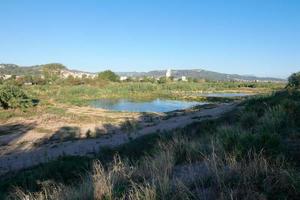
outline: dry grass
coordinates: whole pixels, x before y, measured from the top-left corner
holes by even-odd
[[[248,106],[251,112],[255,112],[241,120],[232,117],[233,122],[228,122],[213,125],[204,131],[210,130],[208,134],[202,134],[201,127],[194,131],[196,126],[186,129],[175,136],[161,139],[155,146],[155,151],[145,155],[134,162],[130,162],[123,158],[116,157],[107,167],[103,167],[99,161],[95,161],[93,169],[90,173],[83,176],[82,181],[75,185],[66,186],[57,184],[45,184],[40,192],[34,193],[18,189],[14,192],[12,197],[23,200],[28,194],[28,199],[149,199],[282,199],[300,199],[300,183],[299,168],[295,166],[290,157],[286,154],[279,144],[290,137],[288,133],[291,129],[299,131],[299,109],[298,104],[288,106],[291,113],[287,115],[286,108],[276,102],[283,98],[279,96],[251,101]],[[253,120],[252,125],[246,129],[248,120]],[[289,100],[293,98],[298,101],[299,97],[288,96]],[[265,102],[270,105],[265,107]]]
[[[279,160],[272,162],[264,156],[263,152],[259,153],[260,154],[249,152],[248,156],[241,160],[237,159],[237,157],[233,155],[220,156],[214,152],[205,159],[205,162],[208,168],[211,172],[210,179],[211,183],[210,184],[214,191],[217,191],[220,198],[223,199],[265,199],[272,195],[279,197],[284,197],[295,198],[297,193],[296,186],[297,179],[294,175],[292,171],[285,167],[285,160]]]
[[[71,186],[66,186],[58,184],[44,184],[41,191],[36,193],[28,193],[17,188],[10,199],[32,199],[36,200],[45,199],[127,199],[135,200],[144,199],[150,200],[157,199],[201,199],[205,198],[232,199],[266,199],[271,193],[278,197],[293,197],[297,194],[296,187],[296,180],[293,173],[286,168],[283,160],[279,160],[272,162],[267,159],[262,152],[258,154],[257,153],[249,152],[247,157],[241,160],[234,155],[227,154],[212,142],[212,152],[208,154],[204,152],[202,153],[203,157],[199,164],[204,164],[207,168],[207,173],[196,171],[187,172],[185,176],[197,176],[192,183],[184,183],[179,176],[174,178],[175,156],[182,143],[195,145],[195,141],[187,141],[186,138],[178,137],[167,143],[161,143],[155,156],[146,156],[136,164],[130,164],[126,161],[122,161],[119,156],[115,157],[113,162],[106,168],[98,161],[94,162],[93,168],[92,172],[84,176],[81,183]]]

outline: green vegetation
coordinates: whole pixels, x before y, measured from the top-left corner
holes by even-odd
[[[100,84],[100,81],[97,85],[55,85],[35,86],[27,87],[29,93],[37,94],[37,99],[43,99],[43,96],[50,97],[58,102],[76,105],[87,105],[90,100],[101,98],[127,98],[140,100],[157,98],[190,99],[204,101],[207,99],[199,96],[199,92],[242,92],[259,93],[268,92],[284,87],[279,84],[256,84],[256,88],[239,87],[240,83],[215,83],[211,82],[199,84],[200,83],[174,82],[170,82],[163,84],[144,82],[109,82]]]
[[[1,64],[2,68],[0,68],[0,74],[4,74],[18,76],[30,76],[35,77],[43,75],[43,72],[51,70],[58,71],[67,69],[65,66],[59,63],[48,63],[50,64],[38,65],[31,66],[25,67],[21,67],[17,65],[11,64]]]
[[[113,72],[109,70],[105,70],[107,71],[100,72],[98,75],[98,79],[103,80],[117,82],[115,81],[119,81],[119,76],[117,75]]]
[[[5,108],[3,109],[16,108],[26,108],[32,106],[32,101],[27,95],[24,91],[24,90],[19,87],[11,85],[6,85],[8,84],[0,86],[0,107]]]
[[[283,91],[260,97],[256,97],[245,101],[235,110],[216,120],[210,120],[194,123],[185,128],[166,133],[145,136],[115,149],[107,149],[92,157],[67,157],[20,172],[15,175],[2,179],[0,186],[0,191],[6,195],[10,193],[12,198],[22,199],[28,194],[30,199],[80,199],[84,198],[93,199],[115,199],[119,198],[134,199],[203,199],[207,198],[218,199],[299,199],[300,191],[299,161],[300,99],[300,91]],[[17,189],[11,186],[17,186]]]
[[[4,85],[15,85],[23,90],[31,98],[40,100],[38,106],[31,108],[27,108],[27,113],[23,113],[18,110],[2,111],[0,113],[0,121],[5,121],[14,117],[25,117],[29,115],[35,115],[47,112],[49,107],[55,108],[63,106],[88,106],[90,101],[93,100],[103,98],[120,98],[133,99],[137,101],[146,100],[151,100],[157,98],[177,99],[186,100],[201,101],[222,102],[231,101],[240,98],[203,97],[198,95],[201,93],[212,92],[233,92],[256,93],[268,93],[285,87],[282,83],[252,83],[256,86],[247,87],[249,83],[231,82],[175,82],[170,81],[162,84],[155,82],[140,82],[136,81],[132,82],[113,82],[96,79],[86,78],[76,78],[71,77],[64,79],[57,79],[55,83],[51,84],[44,79],[40,79],[46,82],[42,84],[27,85],[19,86],[21,84],[15,84],[18,80],[6,80]]]
[[[42,66],[42,74],[46,82],[46,83],[50,83],[50,84],[55,82],[59,80],[60,78],[61,69],[62,70],[67,68],[61,64],[54,63],[52,64],[47,64]]]
[[[14,117],[28,118],[33,115],[47,114],[50,119],[55,122],[63,119],[90,123],[104,121],[106,116],[92,119],[88,115],[75,115],[66,111],[71,107],[88,105],[89,101],[99,98],[128,98],[138,100],[158,98],[183,99],[202,101],[228,101],[233,99],[220,98],[216,99],[198,96],[200,93],[215,92],[242,92],[265,95],[238,100],[243,102],[233,111],[217,119],[197,122],[178,130],[145,136],[113,149],[103,149],[97,154],[87,157],[66,157],[0,178],[0,198],[28,199],[299,199],[300,195],[299,158],[300,104],[299,73],[291,75],[286,91],[283,83],[237,82],[232,81],[226,82],[199,80],[195,79],[185,82],[162,78],[158,80],[146,77],[141,80],[128,80],[120,83],[118,76],[110,71],[101,72],[96,78],[70,76],[64,79],[60,78],[60,70],[65,69],[62,65],[53,64],[39,67],[45,78],[29,75],[21,78],[12,77],[0,84],[0,102],[3,109],[13,108],[15,110],[1,110],[0,117],[1,122]],[[140,128],[138,122],[127,120],[119,128],[130,135]],[[66,126],[60,129],[63,141],[71,138],[79,132],[77,127]],[[45,133],[51,132],[51,128],[39,127],[35,130]],[[30,97],[40,100],[37,107],[31,107],[33,101]],[[97,133],[88,129],[88,137],[97,137]],[[25,85],[28,81],[33,85]],[[27,112],[23,112],[23,108],[27,108]],[[283,91],[271,93],[277,90]]]
[[[300,72],[296,73],[293,73],[288,79],[288,87],[296,88],[300,88]]]
[[[69,72],[66,67],[61,64],[53,63],[52,64],[40,65],[29,67],[20,67],[13,65],[6,65],[2,68],[0,73],[7,74],[13,74],[9,79],[2,80],[1,84],[21,86],[29,94],[40,100],[42,104],[55,103],[84,106],[91,100],[99,98],[133,98],[138,100],[158,98],[183,99],[187,99],[199,101],[212,101],[219,100],[214,98],[198,97],[199,93],[214,92],[235,92],[258,93],[267,93],[284,87],[284,83],[251,82],[221,81],[211,81],[200,79],[199,80],[194,78],[187,82],[181,81],[177,81],[163,77],[158,80],[152,77],[145,77],[141,79],[129,79],[123,82],[119,82],[119,76],[109,70],[99,73],[97,77],[93,78],[89,77],[85,74],[80,77],[75,77],[70,74],[63,79],[62,72]],[[222,101],[226,99],[219,99]]]

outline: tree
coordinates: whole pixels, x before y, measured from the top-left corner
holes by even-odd
[[[160,84],[163,84],[167,82],[167,78],[165,77],[160,77],[157,82]]]
[[[42,69],[43,75],[45,79],[48,82],[52,82],[50,83],[54,82],[60,78],[61,71],[66,69],[67,68],[63,65],[58,63],[50,63],[52,64],[48,64],[42,65]]]
[[[65,66],[59,63],[51,63],[47,64],[41,65],[42,69],[46,70],[57,71],[65,70],[66,68]]]
[[[5,108],[3,109],[16,108],[24,108],[32,106],[32,101],[20,87],[12,85],[8,85],[7,84],[0,86],[0,107]]]
[[[174,81],[174,76],[169,76],[168,78],[167,76],[167,81]]]
[[[300,88],[300,72],[296,73],[293,73],[288,79],[288,87],[296,88]]]
[[[107,71],[100,72],[98,75],[98,78],[102,80],[111,81],[115,82],[119,81],[119,76],[117,75],[113,72],[109,70],[105,70]]]

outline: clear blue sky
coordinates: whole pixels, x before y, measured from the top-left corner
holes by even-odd
[[[0,0],[0,63],[13,63],[21,65],[30,65],[54,62],[60,62],[73,69],[89,71],[101,71],[105,69],[111,69],[115,71],[144,71],[169,68],[177,69],[188,68],[202,68],[227,73],[252,74],[263,76],[287,77],[291,72],[300,71],[300,0],[225,0],[221,1],[181,0],[75,0]]]

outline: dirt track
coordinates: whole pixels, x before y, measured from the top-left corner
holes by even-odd
[[[214,108],[201,110],[184,115],[172,117],[168,119],[160,121],[159,123],[149,126],[145,126],[138,130],[133,134],[129,134],[125,133],[120,130],[114,134],[104,135],[99,138],[91,139],[87,138],[83,139],[67,141],[55,143],[42,143],[37,146],[32,146],[29,148],[19,147],[23,143],[2,145],[2,149],[0,149],[0,175],[4,174],[11,171],[15,171],[23,169],[58,158],[59,156],[68,155],[85,155],[99,151],[104,147],[115,147],[125,143],[132,139],[159,131],[165,131],[172,130],[176,128],[181,128],[196,121],[200,121],[204,119],[213,118],[217,118],[222,114],[231,110],[235,107],[235,104],[221,104]],[[3,136],[1,136],[0,141],[10,140],[10,137],[16,137],[19,133]]]

